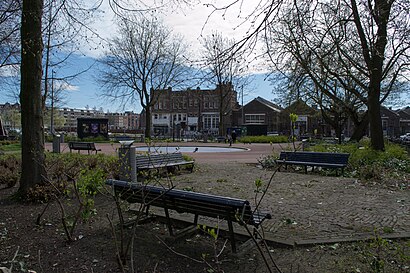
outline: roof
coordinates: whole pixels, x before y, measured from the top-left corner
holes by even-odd
[[[391,109],[388,108],[384,106],[381,106],[381,111],[389,112],[390,114],[395,116],[399,117],[399,113],[396,112]]]
[[[406,106],[408,107],[405,107],[401,109],[397,110],[397,112],[406,113],[408,115],[410,115],[410,106]]]
[[[277,112],[281,112],[283,109],[283,108],[263,98],[258,96],[258,97],[253,100],[255,100],[263,104],[269,108]]]

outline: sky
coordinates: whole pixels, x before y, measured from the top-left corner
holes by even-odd
[[[176,33],[181,34],[193,53],[201,51],[200,39],[216,30],[228,38],[238,40],[242,38],[251,27],[250,22],[254,21],[252,17],[246,20],[247,16],[255,9],[255,5],[262,2],[256,1],[209,0],[205,3],[213,4],[219,7],[232,2],[238,3],[226,12],[214,12],[212,6],[201,4],[199,0],[189,0],[190,6],[185,5],[179,6],[168,6],[155,10],[155,15],[163,19],[164,23]],[[92,68],[71,82],[64,92],[65,102],[61,107],[80,108],[91,107],[102,108],[106,111],[115,112],[129,111],[140,112],[141,108],[138,102],[133,105],[122,106],[99,96],[100,92],[100,87],[96,81],[97,69],[96,58],[102,56],[104,50],[102,46],[94,46],[82,45],[82,55],[74,55],[70,62],[71,64],[58,73],[74,74],[94,64]],[[266,79],[266,70],[257,62],[252,62],[251,69],[253,76],[253,82],[245,89],[244,104],[259,96],[271,101],[275,99],[272,93],[273,86]],[[105,39],[111,39],[116,32],[113,12],[108,5],[108,0],[104,0],[102,6],[102,12],[99,13],[94,22],[90,27],[94,29]],[[0,94],[0,103],[15,102],[3,90]],[[257,48],[248,59],[252,59],[258,53]],[[155,2],[155,0],[147,0],[144,2]],[[97,0],[85,0],[89,2],[94,2]],[[135,4],[140,1],[130,1]],[[56,73],[56,77],[63,76]],[[242,100],[238,96],[239,104]],[[256,19],[255,24],[259,23]]]
[[[174,33],[177,33],[183,36],[185,41],[190,47],[191,52],[198,52],[201,47],[200,41],[202,37],[210,34],[216,30],[228,38],[237,40],[241,38],[249,28],[249,24],[242,24],[246,15],[243,11],[249,11],[254,9],[254,3],[242,3],[242,7],[236,6],[232,7],[226,13],[222,12],[211,13],[214,9],[209,5],[200,4],[199,1],[189,1],[192,5],[172,6],[167,6],[161,9],[155,11],[156,16],[161,17],[166,25],[172,29]],[[103,53],[103,47],[98,47],[94,48],[83,46],[82,55],[75,55],[71,58],[70,65],[64,69],[59,71],[60,74],[72,74],[87,68],[94,63],[91,69],[71,82],[64,92],[65,99],[63,107],[78,108],[92,107],[102,108],[111,112],[129,110],[136,112],[141,112],[141,107],[138,102],[134,105],[128,105],[124,108],[118,103],[114,103],[99,96],[100,92],[100,87],[96,81],[97,69],[98,64],[95,64],[95,58],[100,57]],[[263,70],[257,70],[256,65],[251,68],[254,75],[252,83],[245,90],[244,102],[245,104],[257,96],[261,96],[268,100],[273,99],[269,82],[265,80],[266,76]],[[113,11],[109,8],[108,1],[105,0],[101,7],[102,11],[91,26],[94,29],[105,39],[110,39],[116,33],[116,29],[114,21],[115,17]],[[211,0],[206,3],[221,6],[231,2],[231,0]],[[2,93],[0,96],[0,102],[13,102],[11,98],[6,94]],[[55,77],[63,76],[56,73]],[[95,2],[95,0],[86,0],[90,2]],[[242,99],[238,97],[240,104]],[[155,2],[148,0],[144,2]]]

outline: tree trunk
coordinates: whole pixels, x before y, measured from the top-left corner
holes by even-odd
[[[368,117],[368,112],[366,112],[361,121],[357,120],[356,121],[352,119],[355,125],[354,131],[350,139],[350,141],[354,141],[359,142],[365,135],[368,129],[369,120]]]
[[[23,6],[21,32],[21,41],[22,45],[21,54],[21,89],[20,93],[22,137],[22,170],[20,181],[19,195],[23,197],[27,194],[28,190],[32,188],[36,185],[44,182],[46,174],[44,163],[44,138],[43,117],[41,88],[42,74],[42,51],[43,47],[42,42],[41,22],[43,7],[43,0],[23,0]]]
[[[150,106],[147,106],[145,109],[145,124],[146,122],[145,131],[145,138],[151,138],[151,126],[152,122],[151,115],[151,111]]]
[[[385,147],[384,146],[384,141],[381,116],[379,95],[380,91],[375,90],[371,87],[369,91],[368,98],[368,104],[367,102],[369,117],[369,123],[371,142],[371,147],[376,150],[380,151],[384,151]]]
[[[223,84],[219,84],[219,93],[220,91],[219,99],[219,136],[225,136],[226,134],[224,126],[224,96],[223,94],[224,86],[221,85]]]

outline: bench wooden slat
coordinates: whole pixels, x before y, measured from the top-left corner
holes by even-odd
[[[190,166],[190,171],[193,172],[194,161],[185,161],[181,153],[166,153],[162,154],[136,155],[136,166],[137,170],[146,170],[157,169],[167,167]]]
[[[336,169],[341,168],[343,173],[344,168],[347,166],[350,154],[346,153],[338,153],[316,152],[302,152],[282,151],[280,154],[279,159],[274,162],[283,165],[301,165],[305,166],[305,172],[307,172],[306,166],[332,168]]]
[[[78,150],[80,153],[80,150],[87,150],[89,155],[90,151],[95,151],[96,154],[99,151],[101,151],[101,149],[96,149],[95,144],[96,143],[90,142],[69,142],[68,144],[71,153],[72,150]]]
[[[259,227],[265,219],[271,219],[271,214],[252,210],[248,200],[234,198],[209,194],[186,191],[175,189],[168,189],[154,186],[137,184],[132,184],[125,181],[109,179],[105,182],[114,188],[115,193],[122,199],[132,203],[141,203],[150,206],[154,206],[163,208],[168,216],[167,210],[174,210],[180,213],[187,213],[194,214],[196,219],[198,215],[221,219],[228,221],[232,246],[232,251],[236,252],[232,222],[237,222],[240,224],[252,225],[255,229]],[[171,227],[169,227],[171,233]]]

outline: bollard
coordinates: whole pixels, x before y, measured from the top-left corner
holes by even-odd
[[[302,151],[306,151],[304,150],[310,147],[309,140],[307,139],[303,139],[302,142]]]
[[[60,135],[53,135],[53,139],[52,150],[53,153],[60,153],[60,144],[61,142]]]
[[[136,162],[136,158],[135,149],[136,148],[131,146],[133,142],[134,141],[120,141],[121,147],[120,147],[118,152],[120,163],[120,171],[119,176],[120,180],[128,181],[129,182],[133,183],[137,183]]]

